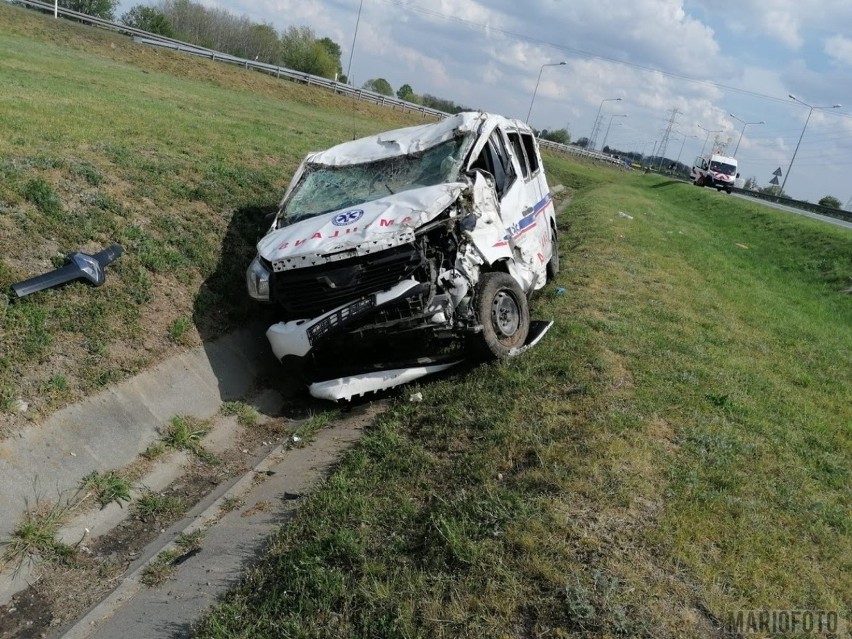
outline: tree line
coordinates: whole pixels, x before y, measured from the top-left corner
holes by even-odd
[[[431,95],[427,93],[421,94],[416,94],[410,84],[404,84],[394,92],[390,83],[384,78],[372,78],[363,83],[362,88],[382,95],[391,96],[396,95],[397,98],[433,109],[452,114],[473,110],[470,107],[459,105],[450,100]]]
[[[289,68],[310,74],[346,82],[341,63],[341,47],[328,37],[319,38],[308,26],[292,26],[279,33],[272,24],[255,22],[244,16],[237,16],[222,8],[208,7],[191,0],[161,0],[156,5],[134,5],[118,19],[124,25],[166,37],[173,38],[235,56]],[[58,0],[58,6],[115,22],[120,0]]]

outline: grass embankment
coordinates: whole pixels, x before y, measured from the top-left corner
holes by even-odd
[[[15,425],[9,412],[17,398],[29,403],[28,417],[36,417],[135,372],[181,348],[218,335],[258,310],[245,303],[244,270],[266,223],[263,216],[275,206],[296,166],[307,151],[422,119],[222,64],[133,44],[128,38],[0,3],[0,174],[0,437]],[[106,287],[94,289],[82,283],[16,300],[8,286],[62,264],[67,253],[77,250],[93,252],[116,241],[124,245],[125,255],[108,270]]]
[[[838,609],[850,617],[850,398],[852,357],[849,285],[851,241],[848,232],[753,206],[708,191],[548,158],[551,181],[580,189],[562,220],[565,296],[549,292],[537,299],[535,315],[557,319],[552,332],[537,349],[503,366],[485,366],[421,386],[424,403],[397,405],[371,428],[360,446],[275,541],[262,567],[207,621],[202,636],[516,636],[581,633],[675,636],[707,635],[728,610],[753,607]],[[207,339],[247,317],[241,278],[262,220],[305,151],[412,119],[238,69],[127,44],[124,38],[0,5],[0,236],[0,287],[50,268],[63,253],[120,241],[127,250],[100,290],[78,285],[0,304],[0,410],[22,396],[38,414],[120,378],[203,336]]]
[[[852,499],[849,492],[852,451],[852,297],[842,292],[852,278],[852,233],[658,178],[595,169],[548,158],[551,180],[581,187],[561,219],[564,296],[552,287],[536,300],[534,316],[557,320],[548,337],[531,352],[504,365],[489,365],[419,386],[423,403],[399,402],[369,430],[359,446],[273,541],[268,556],[202,625],[200,637],[316,636],[483,637],[610,635],[669,637],[718,636],[731,611],[756,608],[836,610],[848,620],[852,611]]]

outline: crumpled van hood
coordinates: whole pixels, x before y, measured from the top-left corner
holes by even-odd
[[[371,253],[407,243],[413,240],[415,230],[433,219],[455,202],[467,187],[466,183],[456,182],[408,190],[358,205],[317,216],[283,227],[264,236],[257,245],[258,253],[272,264],[275,272],[333,261]]]

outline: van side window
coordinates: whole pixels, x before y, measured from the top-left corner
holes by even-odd
[[[534,174],[538,172],[539,168],[539,163],[538,156],[536,152],[536,145],[533,136],[529,134],[522,134],[521,137],[523,144],[526,150],[526,155],[528,160],[531,173]]]
[[[488,172],[493,176],[495,183],[495,188],[498,198],[502,199],[503,195],[513,182],[516,176],[501,136],[496,128],[490,136],[487,143],[476,161],[471,165],[471,169],[480,169]]]
[[[507,136],[511,145],[514,154],[518,160],[524,179],[528,179],[530,175],[530,169],[525,156],[524,147],[520,137],[520,134],[516,132],[509,132]]]

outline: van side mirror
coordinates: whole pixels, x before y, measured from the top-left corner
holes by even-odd
[[[740,173],[737,173],[736,176],[736,178],[740,178]]]

